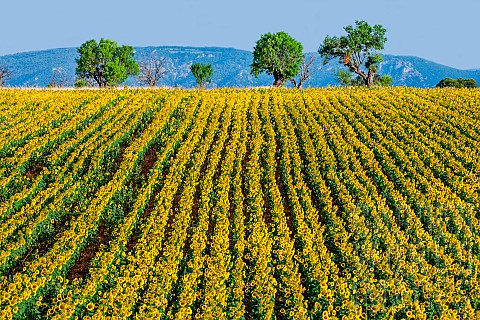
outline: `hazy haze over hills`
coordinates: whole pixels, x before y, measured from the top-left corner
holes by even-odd
[[[166,66],[169,71],[164,79],[160,82],[160,86],[168,86],[191,87],[195,86],[195,80],[190,71],[190,67],[193,62],[211,63],[214,69],[212,87],[247,87],[272,85],[273,77],[264,74],[257,78],[251,77],[249,67],[252,60],[252,52],[230,48],[208,47],[139,47],[135,48],[137,58],[143,55],[149,55],[154,49],[158,57],[166,57]],[[7,82],[7,86],[38,87],[48,86],[54,69],[62,68],[66,76],[70,86],[74,83],[77,53],[76,48],[61,48],[48,50],[20,53],[10,55],[0,56],[0,65],[4,64],[14,72],[13,78]],[[480,84],[480,69],[474,70],[460,70],[432,62],[418,57],[404,56],[384,55],[384,61],[380,67],[379,73],[393,76],[393,86],[433,87],[442,79],[446,77],[459,78],[473,78]],[[316,57],[316,68],[320,68],[304,86],[319,87],[338,84],[335,75],[336,70],[341,67],[336,59],[322,67],[322,61],[317,53],[309,53],[307,55]],[[137,85],[135,78],[127,79],[127,85]]]

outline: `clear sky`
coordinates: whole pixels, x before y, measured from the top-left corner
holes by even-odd
[[[382,24],[387,30],[387,41],[384,53],[400,55],[414,55],[457,68],[466,69],[480,68],[480,17],[480,0],[332,0],[328,1],[322,0],[241,0],[237,1],[223,0],[81,0],[77,1],[63,0],[2,0],[0,7],[2,13],[0,37],[0,55],[28,51],[65,47],[77,47],[89,39],[109,38],[123,44],[138,46],[161,46],[165,45],[233,47],[240,49],[251,50],[262,33],[284,31],[303,43],[305,51],[316,51],[326,35],[343,35],[343,27],[359,20],[365,20],[371,24]]]

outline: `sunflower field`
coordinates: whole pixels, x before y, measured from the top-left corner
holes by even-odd
[[[464,89],[363,88],[330,88],[299,90],[282,89],[156,90],[0,90],[0,319],[480,319],[480,90]]]

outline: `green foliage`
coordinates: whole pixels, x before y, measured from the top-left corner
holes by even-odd
[[[445,78],[440,81],[436,86],[438,88],[444,88],[448,87],[457,88],[477,88],[478,86],[475,80],[473,79],[465,79],[459,78],[455,80],[456,79],[449,78]]]
[[[340,84],[347,86],[353,85],[352,84],[352,80],[353,74],[350,70],[346,69],[339,69],[336,75]]]
[[[390,86],[392,85],[393,79],[391,76],[383,74],[385,75],[381,75],[383,76],[376,75],[374,83],[378,86],[386,86],[384,87]]]
[[[475,80],[471,78],[469,79],[462,79],[460,77],[457,81],[465,88],[477,88],[478,86]]]
[[[201,88],[206,88],[209,83],[211,83],[213,74],[213,68],[210,64],[206,64],[194,63],[190,68],[193,75],[196,78],[197,86]]]
[[[386,29],[380,25],[370,26],[366,21],[355,21],[356,27],[350,25],[344,28],[347,34],[346,36],[336,37],[326,36],[322,44],[319,48],[318,52],[324,59],[325,65],[330,59],[339,58],[340,63],[343,63],[351,72],[355,73],[364,81],[365,85],[370,86],[374,84],[375,75],[378,70],[378,64],[383,61],[382,56],[376,52],[384,49],[384,45],[387,39],[385,36]]]
[[[74,84],[74,87],[77,88],[81,88],[88,87],[90,86],[89,82],[82,78],[77,78]]]
[[[299,73],[301,64],[304,61],[303,48],[302,44],[283,31],[273,34],[269,33],[262,35],[256,43],[253,53],[253,62],[251,65],[251,74],[257,77],[260,73],[265,72],[270,75],[274,75],[274,86],[281,86],[284,82],[293,78]]]
[[[132,46],[120,46],[114,41],[102,38],[98,44],[96,40],[90,40],[84,43],[78,48],[79,58],[76,59],[77,64],[76,73],[80,78],[97,83],[99,87],[110,87],[118,85],[124,82],[129,76],[139,74],[139,68],[134,56],[134,51]]]
[[[354,73],[347,69],[339,69],[336,75],[340,84],[347,86],[363,86],[366,84],[360,76],[353,77]],[[375,74],[374,79],[374,86],[391,86],[393,82],[393,78],[388,75],[381,75]]]
[[[448,78],[446,78],[441,80],[441,81],[435,86],[439,88],[450,87],[457,87],[458,85],[457,81],[455,79],[446,77]]]
[[[375,74],[378,70],[378,64],[384,61],[382,56],[378,53],[373,55],[368,56],[366,63],[365,61],[365,66],[368,70],[372,70]]]

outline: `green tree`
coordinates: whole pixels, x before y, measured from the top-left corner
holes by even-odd
[[[366,86],[370,86],[374,85],[375,76],[378,71],[378,64],[383,61],[382,56],[376,52],[384,49],[384,45],[387,39],[385,36],[386,30],[380,25],[370,26],[366,21],[355,21],[356,27],[350,25],[344,28],[347,34],[346,36],[336,37],[326,36],[322,44],[319,48],[318,52],[324,59],[325,65],[330,59],[339,58],[340,63],[342,63],[352,72],[358,75],[362,80]]]
[[[273,86],[277,87],[282,86],[284,82],[293,79],[300,71],[300,67],[304,60],[303,49],[302,44],[284,32],[279,32],[274,34],[269,33],[262,35],[256,43],[253,53],[253,62],[251,65],[251,74],[257,77],[260,73],[265,72],[270,75],[274,75],[274,81]]]
[[[383,74],[385,75],[380,76],[377,74],[374,81],[375,85],[379,86],[383,86],[387,87],[392,85],[393,81],[393,79],[391,76],[387,75]]]
[[[77,78],[74,84],[74,87],[78,89],[79,88],[83,88],[90,87],[90,83],[86,80],[82,78]]]
[[[447,77],[447,78],[441,80],[436,86],[438,88],[445,88],[449,87],[454,88],[476,88],[478,87],[476,81],[473,79],[463,79],[461,78],[455,79]]]
[[[129,76],[138,75],[139,71],[139,67],[134,57],[134,51],[132,46],[120,46],[114,41],[102,38],[98,44],[96,40],[90,40],[84,43],[78,48],[79,58],[76,59],[77,64],[76,73],[79,78],[94,82],[101,88],[116,86],[124,82]]]
[[[353,78],[353,74],[350,70],[346,69],[339,69],[336,74],[339,83],[346,86],[350,86],[353,85],[353,81],[352,76]]]
[[[452,87],[457,87],[457,81],[455,79],[447,77],[447,78],[441,80],[441,81],[435,86],[439,88]]]
[[[196,80],[197,84],[198,87],[202,88],[206,88],[209,83],[211,83],[213,74],[213,68],[210,64],[206,64],[194,63],[191,67],[191,71]]]
[[[469,79],[463,79],[459,78],[458,80],[461,85],[461,87],[466,88],[477,88],[478,86],[475,80],[471,78]]]

